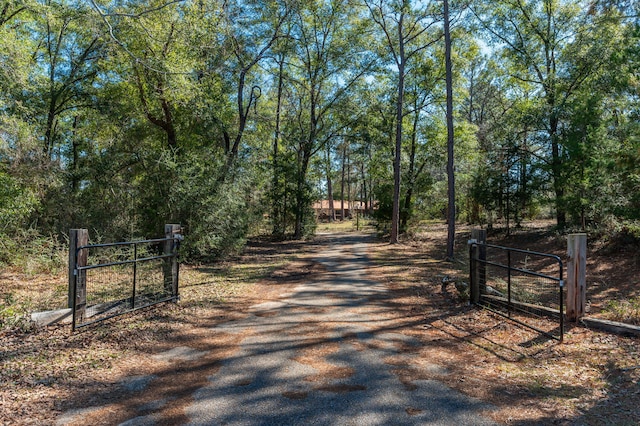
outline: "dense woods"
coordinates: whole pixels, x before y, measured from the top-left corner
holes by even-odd
[[[452,217],[475,224],[517,226],[526,218],[553,217],[559,228],[597,229],[640,237],[640,6],[632,0],[502,0],[490,1],[272,0],[126,1],[0,0],[0,263],[13,263],[19,252],[62,242],[69,228],[88,227],[96,238],[108,241],[160,235],[164,223],[183,223],[189,235],[184,247],[190,258],[213,258],[240,248],[249,232],[268,232],[279,238],[312,234],[316,219],[311,203],[319,199],[358,201],[382,223],[390,223],[392,241],[423,219]],[[448,148],[454,146],[453,163],[447,163]],[[455,194],[455,209],[448,205],[449,194]],[[447,108],[447,81],[452,105]]]

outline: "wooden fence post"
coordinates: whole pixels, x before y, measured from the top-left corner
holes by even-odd
[[[164,267],[164,284],[165,292],[173,296],[178,296],[178,261],[177,256],[165,258]],[[181,232],[181,224],[165,224],[165,239],[173,238]],[[169,255],[174,254],[175,248],[175,240],[167,240],[164,244],[164,254]]]
[[[478,278],[478,262],[474,259],[478,259],[478,246],[473,244],[477,243],[472,238],[469,242],[470,246],[469,257],[470,255],[470,277],[469,281],[470,285],[470,291],[469,295],[470,299],[470,303],[475,304],[479,304],[479,298],[480,294]]]
[[[68,277],[69,281],[68,296],[68,307],[71,308],[75,307],[74,318],[83,322],[86,306],[86,271],[77,271],[76,267],[86,266],[88,258],[88,249],[77,251],[78,247],[88,245],[89,235],[87,229],[71,229],[69,236],[69,254]],[[75,305],[74,303],[74,295],[75,297]]]
[[[470,290],[470,302],[475,304],[479,303],[480,294],[486,291],[486,265],[480,261],[486,260],[486,247],[477,245],[472,247],[470,253],[471,257],[470,261],[472,270],[471,269]],[[480,244],[486,243],[486,230],[480,229],[472,229],[471,234],[471,239]],[[474,259],[480,260],[476,262]]]
[[[572,321],[577,321],[585,314],[586,296],[586,264],[587,242],[587,235],[583,233],[579,234],[569,234],[568,239],[567,250],[568,254],[567,273],[567,277],[566,312],[567,320]]]

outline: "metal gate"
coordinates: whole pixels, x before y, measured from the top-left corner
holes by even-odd
[[[180,242],[183,238],[179,233],[166,238],[115,243],[84,245],[75,248],[75,264],[73,268],[72,287],[72,326],[73,330],[129,312],[159,303],[179,299],[178,288],[179,268],[178,259]]]
[[[493,245],[470,240],[470,267],[471,301],[485,307],[522,325],[562,342],[564,333],[563,278],[563,264],[561,259],[555,255]],[[549,318],[557,319],[557,326],[549,322]]]

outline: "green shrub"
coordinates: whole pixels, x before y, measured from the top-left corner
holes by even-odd
[[[624,242],[636,244],[640,244],[640,222],[636,221],[625,221],[619,232],[619,236]]]
[[[13,328],[19,328],[25,330],[29,329],[32,325],[30,319],[30,314],[31,310],[29,304],[24,302],[21,303],[17,301],[12,293],[4,294],[5,295],[0,294],[0,329]]]
[[[37,205],[37,199],[33,193],[21,186],[19,181],[3,172],[0,172],[0,234],[10,234],[21,227],[29,216],[35,209]]]
[[[0,263],[16,267],[23,273],[30,275],[41,273],[57,274],[67,266],[68,246],[66,242],[62,242],[52,236],[46,237],[39,234],[37,230],[29,228],[30,229],[19,230],[10,236],[5,235],[0,240]]]
[[[238,253],[245,245],[249,227],[249,221],[253,219],[251,188],[243,182],[239,181],[211,183],[211,191],[206,192],[201,188],[180,187],[182,198],[178,209],[179,213],[179,221],[186,227],[187,237],[182,246],[182,254],[185,259],[215,259]]]
[[[640,324],[640,296],[625,300],[612,300],[606,303],[604,310],[607,319],[631,324]]]

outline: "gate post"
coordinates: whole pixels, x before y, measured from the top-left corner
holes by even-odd
[[[567,320],[573,321],[577,321],[585,314],[586,296],[586,264],[587,242],[587,235],[583,233],[568,235],[567,246],[568,261],[567,264],[567,281],[566,310]]]
[[[86,307],[86,272],[83,270],[78,272],[77,267],[86,266],[88,257],[88,250],[85,249],[78,252],[77,248],[88,244],[89,237],[87,229],[71,229],[69,235],[69,254],[68,277],[69,284],[68,293],[68,307],[73,309],[74,327],[77,320],[83,321]]]
[[[478,245],[473,246],[474,250],[472,251],[472,262],[473,270],[472,275],[473,281],[471,284],[470,296],[471,294],[471,303],[478,303],[479,301],[480,295],[486,292],[486,264],[484,263],[486,260],[486,247],[482,246],[482,244],[486,244],[486,230],[482,229],[472,229],[471,234],[471,239],[475,241]]]
[[[469,279],[470,287],[469,300],[471,304],[479,304],[479,287],[477,269],[478,263],[476,259],[478,258],[478,247],[476,239],[470,239],[468,243],[469,245],[469,256],[470,274]]]
[[[177,298],[178,294],[178,261],[175,246],[176,242],[172,239],[181,232],[181,224],[165,224],[165,238],[170,239],[164,242],[164,254],[168,256],[173,255],[164,259],[164,288],[166,293]]]

